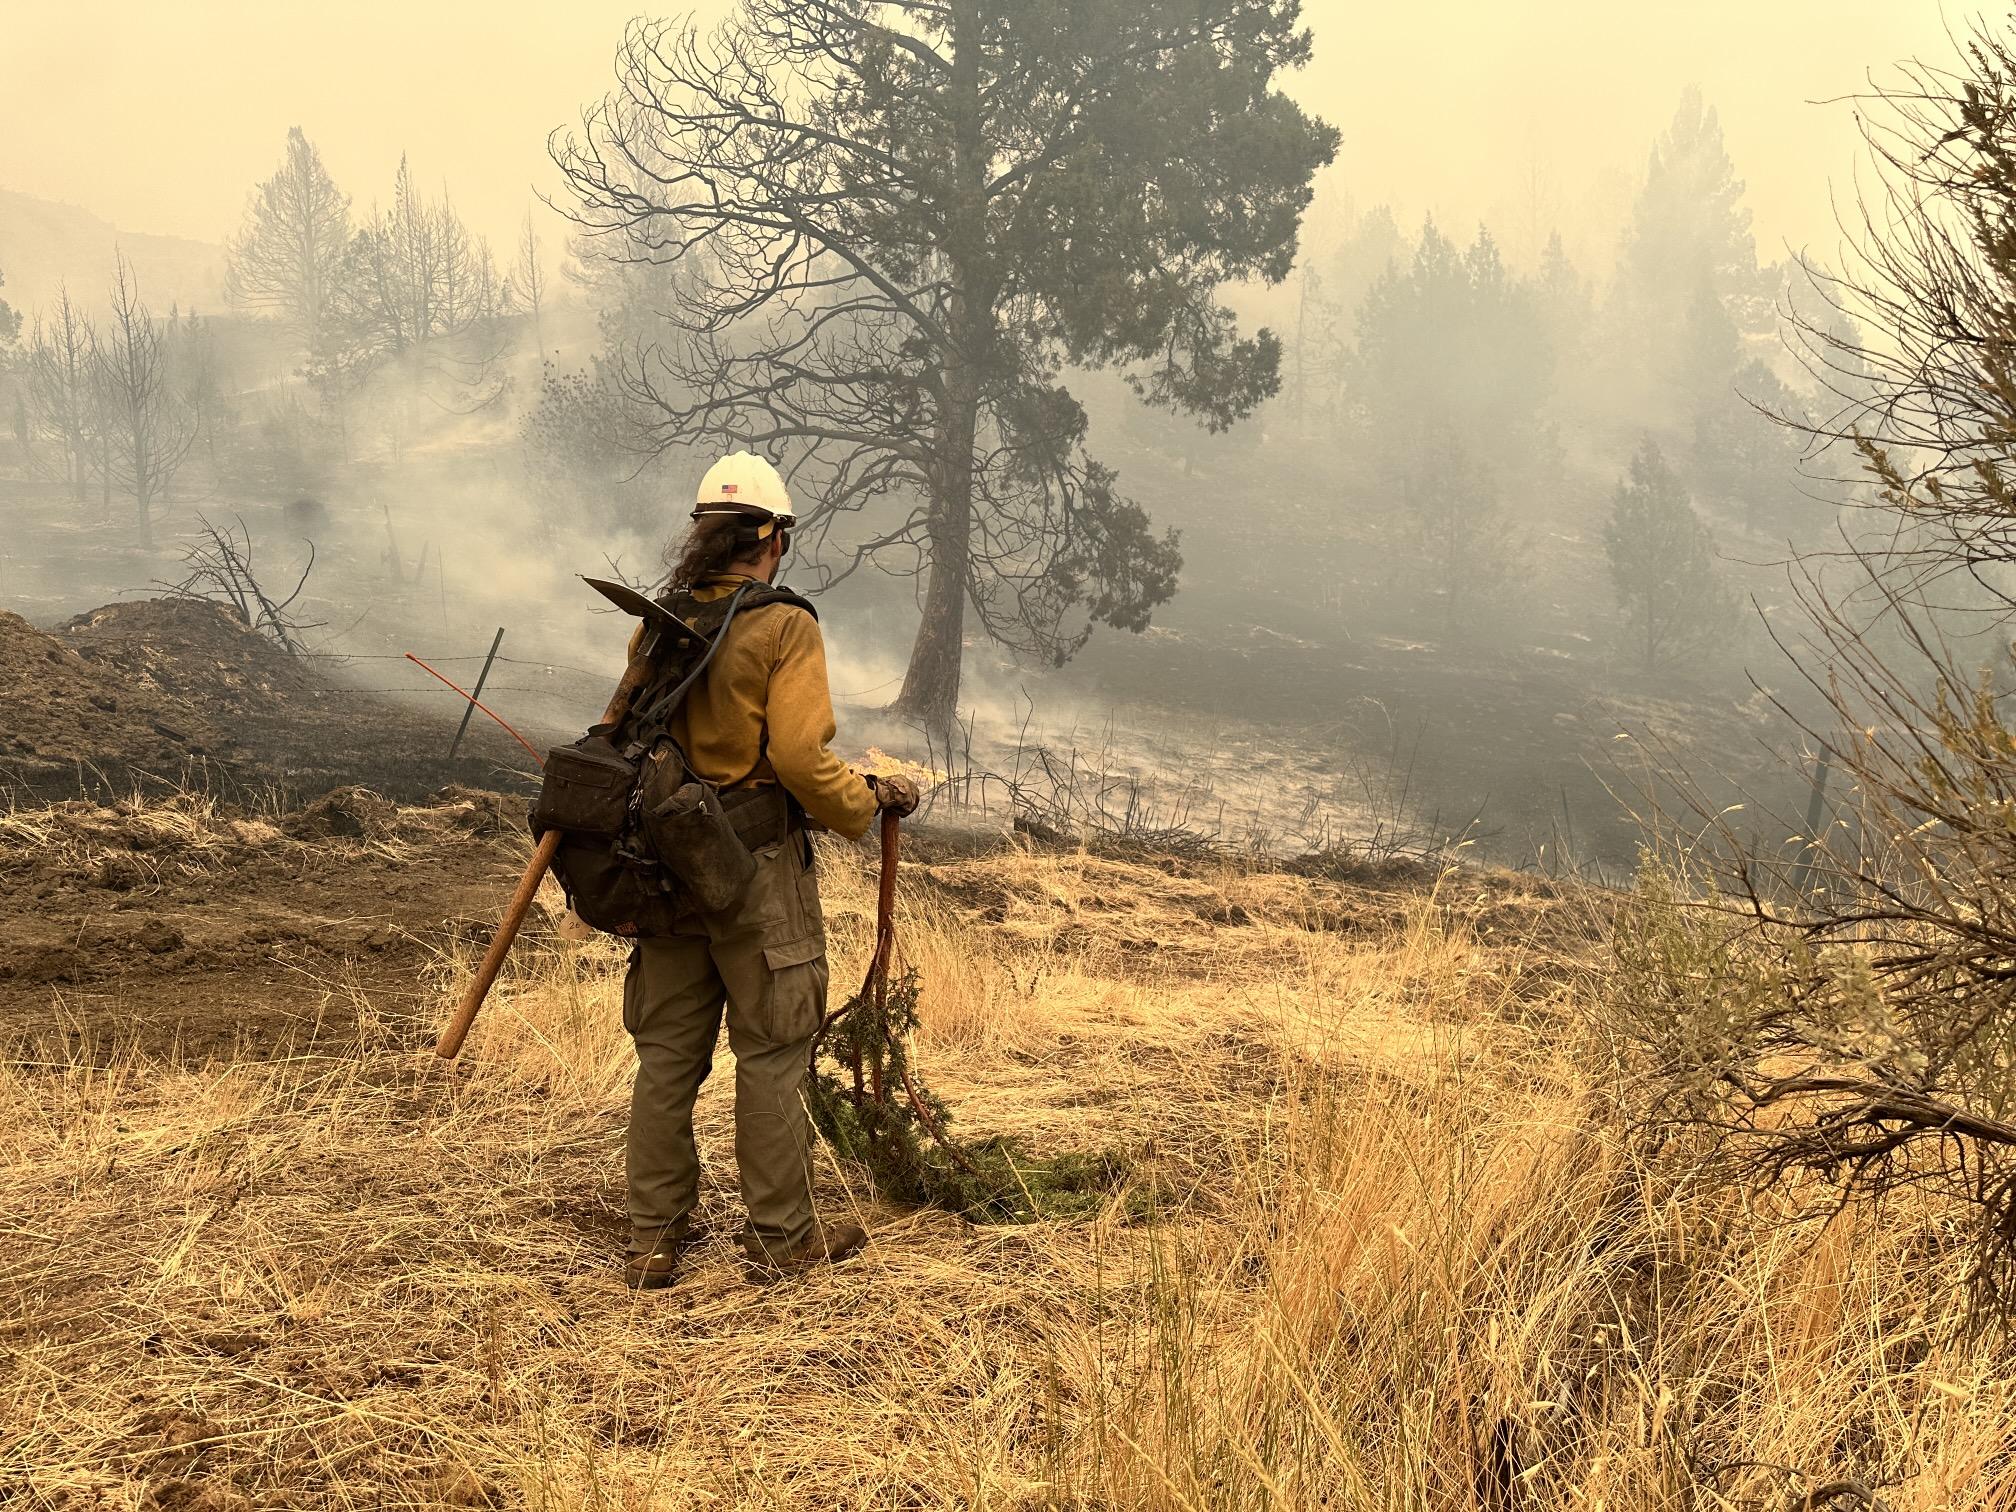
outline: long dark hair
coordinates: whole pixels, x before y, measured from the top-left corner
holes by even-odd
[[[711,577],[726,571],[752,551],[740,543],[741,522],[732,517],[714,516],[695,521],[686,535],[668,548],[666,559],[670,568],[667,586],[672,589],[689,589]]]

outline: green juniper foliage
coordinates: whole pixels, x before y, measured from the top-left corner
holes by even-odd
[[[880,1195],[898,1202],[942,1207],[978,1222],[1019,1222],[1087,1216],[1099,1210],[1130,1174],[1126,1158],[1113,1152],[1034,1157],[1002,1135],[972,1142],[952,1139],[947,1106],[926,1087],[910,1063],[906,1041],[918,1022],[919,978],[913,967],[877,994],[872,981],[848,1004],[821,1043],[808,1097],[814,1125],[842,1157],[860,1162],[871,1172]]]

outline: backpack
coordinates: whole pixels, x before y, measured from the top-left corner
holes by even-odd
[[[726,597],[703,603],[686,590],[664,593],[653,603],[633,594],[617,600],[647,614],[647,625],[659,633],[652,674],[618,722],[593,726],[581,739],[550,751],[529,817],[534,837],[561,831],[552,867],[575,914],[597,930],[632,938],[671,935],[680,915],[726,910],[738,899],[756,870],[752,851],[784,838],[804,817],[781,787],[726,790],[698,775],[669,731],[672,719],[721,646],[738,611],[781,601],[817,615],[809,601],[783,587],[750,582]]]

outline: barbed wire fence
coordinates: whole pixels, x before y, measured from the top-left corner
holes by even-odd
[[[542,712],[483,711],[525,744],[514,723],[541,730],[592,723],[601,702],[601,689],[613,683],[616,673],[541,658],[505,656],[499,650],[505,631],[500,627],[489,653],[443,653],[314,651],[304,658],[332,669],[357,664],[394,663],[417,668],[420,674],[405,682],[363,678],[355,683],[329,681],[309,693],[316,698],[419,696],[448,701],[462,716],[446,754],[452,760],[459,751],[473,715],[485,700],[503,694],[536,695],[548,705]],[[433,668],[446,668],[462,677],[460,669],[473,665],[481,669],[472,688],[465,690]],[[494,669],[513,668],[518,680],[490,681]]]

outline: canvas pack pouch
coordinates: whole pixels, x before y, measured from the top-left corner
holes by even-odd
[[[677,918],[678,898],[647,868],[638,866],[631,834],[630,807],[639,769],[602,732],[592,732],[580,741],[548,751],[540,789],[529,816],[531,829],[538,837],[557,831],[560,837],[551,866],[577,916],[593,927],[625,938],[669,934]]]
[[[592,733],[577,742],[550,750],[542,774],[542,783],[529,818],[535,836],[554,829],[580,834],[615,836],[623,831],[632,788],[637,779],[637,765],[623,756],[606,736]]]
[[[756,873],[757,863],[725,813],[718,793],[711,785],[690,779],[644,809],[644,828],[653,851],[705,913],[728,910],[743,894]]]

